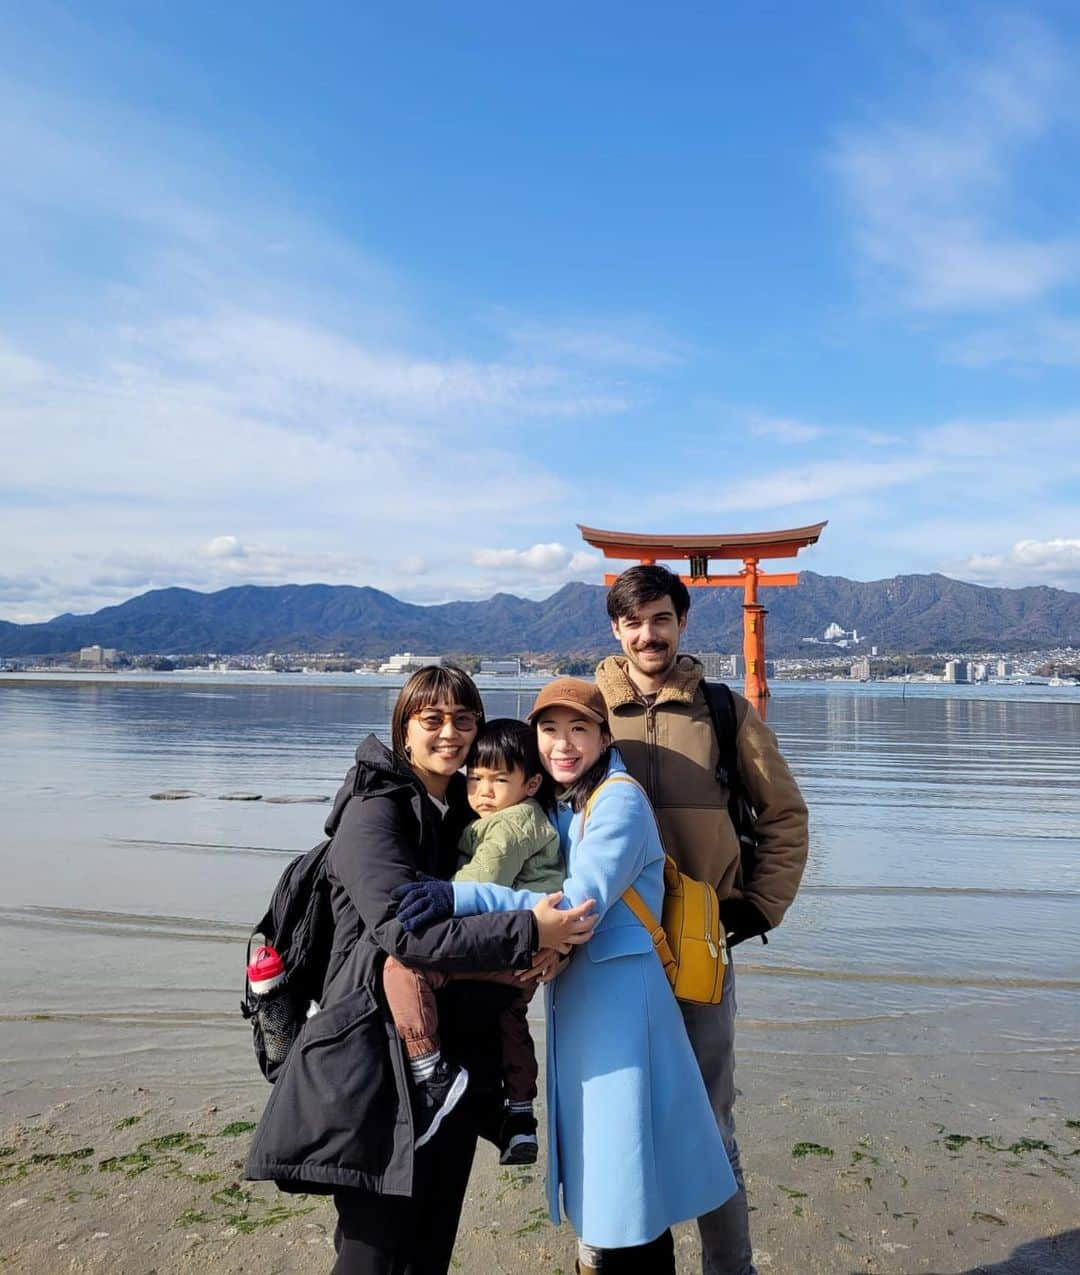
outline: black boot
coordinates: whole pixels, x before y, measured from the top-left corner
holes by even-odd
[[[615,1249],[604,1250],[601,1269],[602,1275],[676,1275],[673,1235],[668,1229],[654,1240],[644,1245]]]

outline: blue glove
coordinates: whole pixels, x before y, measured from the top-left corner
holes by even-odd
[[[423,927],[452,917],[454,913],[453,889],[450,882],[421,873],[419,880],[396,887],[391,896],[397,903],[397,917],[407,932],[412,933]]]

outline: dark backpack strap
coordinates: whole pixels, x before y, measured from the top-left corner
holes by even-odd
[[[728,810],[740,847],[741,875],[744,884],[753,877],[757,861],[757,838],[755,828],[755,814],[740,773],[738,764],[737,735],[738,724],[734,696],[728,684],[703,680],[701,685],[709,710],[718,746],[718,758],[715,780],[729,789]],[[762,943],[768,943],[767,937],[761,934]]]
[[[733,791],[741,785],[738,769],[737,754],[737,721],[734,697],[728,685],[723,683],[713,683],[703,680],[701,684],[709,710],[719,751],[715,777],[717,782]]]

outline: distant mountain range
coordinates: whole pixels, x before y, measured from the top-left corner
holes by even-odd
[[[355,657],[383,657],[402,650],[429,653],[474,652],[494,657],[524,653],[598,654],[612,650],[603,587],[572,582],[541,602],[500,593],[485,601],[418,606],[372,588],[328,585],[242,586],[207,594],[180,588],[155,590],[89,615],[64,614],[44,623],[21,625],[0,621],[0,656],[57,655],[96,643],[135,654],[310,652],[340,651]],[[804,643],[834,622],[866,639],[860,651],[875,643],[883,653],[1031,649],[1080,643],[1080,594],[1044,587],[1013,589],[980,587],[935,574],[863,582],[802,572],[798,587],[762,590],[768,616],[768,648],[771,655],[828,654],[832,648]],[[741,593],[734,589],[694,590],[685,650],[741,650]]]

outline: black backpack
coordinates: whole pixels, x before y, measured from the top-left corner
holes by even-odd
[[[267,998],[254,995],[245,974],[241,1014],[252,1023],[253,1043],[259,1068],[272,1084],[285,1057],[267,1056],[268,1002],[273,1001],[273,1030],[290,1043],[301,1030],[311,1001],[320,1001],[333,941],[333,922],[325,864],[333,839],[327,839],[288,864],[275,887],[265,915],[253,929],[247,945],[249,952],[256,933],[282,957],[286,976]],[[283,1053],[281,1047],[269,1050],[271,1055]]]
[[[741,878],[744,884],[751,880],[756,869],[759,840],[756,831],[756,814],[739,771],[737,749],[737,719],[734,695],[727,684],[702,680],[701,685],[709,710],[719,750],[719,757],[716,769],[716,781],[729,789],[728,811],[740,845]],[[769,942],[763,933],[760,938],[764,944]]]

